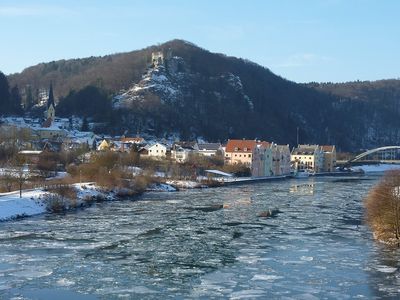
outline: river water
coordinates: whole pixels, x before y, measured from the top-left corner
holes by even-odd
[[[373,241],[370,230],[363,223],[363,210],[362,199],[379,178],[365,177],[360,179],[325,178],[279,181],[211,189],[182,191],[175,193],[148,193],[135,200],[104,202],[83,210],[62,215],[47,215],[0,223],[0,299],[163,299],[168,298],[295,299],[398,298],[400,294],[400,252],[380,245]],[[280,211],[274,217],[266,218],[259,215],[268,210]]]

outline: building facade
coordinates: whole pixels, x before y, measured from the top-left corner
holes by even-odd
[[[253,158],[253,152],[257,144],[256,140],[237,140],[231,139],[233,140],[228,140],[225,150],[224,160],[225,164],[243,164],[251,167]]]
[[[166,145],[160,143],[156,143],[152,145],[147,147],[148,154],[146,154],[150,157],[157,158],[165,158],[167,157],[167,153],[169,149]]]
[[[291,163],[294,169],[298,171],[302,171],[306,170],[315,173],[319,173],[323,171],[324,165],[324,157],[323,152],[320,146],[316,145],[310,145],[300,145],[292,150],[291,157]]]
[[[321,146],[323,153],[324,160],[323,169],[324,172],[333,172],[335,167],[336,167],[336,149],[334,145],[324,145],[322,146]]]

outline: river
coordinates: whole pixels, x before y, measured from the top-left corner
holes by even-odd
[[[63,214],[52,214],[0,223],[0,299],[158,299],[171,298],[296,299],[398,298],[400,293],[400,254],[398,250],[388,249],[375,242],[367,226],[363,224],[363,198],[371,187],[377,183],[378,177],[357,178],[315,178],[269,182],[219,188],[183,191],[175,193],[147,193],[138,199],[132,200],[99,203],[87,209]],[[272,209],[280,212],[271,218],[259,217],[260,213]]]

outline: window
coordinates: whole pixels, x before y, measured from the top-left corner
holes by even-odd
[[[228,154],[225,154],[226,157],[228,157]]]
[[[238,147],[236,147],[235,146],[234,151],[238,151]]]
[[[251,157],[251,154],[249,154],[248,157]]]

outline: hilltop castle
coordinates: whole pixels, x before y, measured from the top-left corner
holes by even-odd
[[[165,55],[164,52],[165,51],[160,51],[152,52],[151,61],[154,66],[164,65],[166,60],[170,59],[172,56],[172,52],[169,48],[166,53]]]

